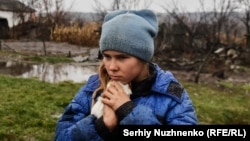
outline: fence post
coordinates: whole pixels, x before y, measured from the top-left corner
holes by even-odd
[[[2,49],[2,40],[0,40],[0,52]]]

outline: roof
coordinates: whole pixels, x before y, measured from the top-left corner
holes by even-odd
[[[35,10],[30,7],[29,7],[17,0],[0,0],[0,11],[5,11],[20,12],[35,12]]]

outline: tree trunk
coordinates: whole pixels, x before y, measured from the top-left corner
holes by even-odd
[[[246,36],[246,46],[249,50],[250,48],[250,35],[248,33]]]

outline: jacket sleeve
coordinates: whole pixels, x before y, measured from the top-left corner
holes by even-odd
[[[131,102],[126,103],[119,108],[118,108],[116,112],[122,125],[130,124],[137,125],[197,125],[198,123],[195,110],[191,100],[188,94],[185,89],[184,89],[178,84],[172,83],[168,90],[166,94],[154,99],[152,95],[151,99],[143,100],[135,102],[129,101]]]
[[[182,93],[182,97],[178,100],[173,100],[170,105],[170,107],[171,111],[168,113],[167,118],[166,120],[168,124],[173,125],[196,125],[198,124],[198,120],[196,114],[193,104],[189,96],[185,89]]]
[[[135,103],[131,101],[126,103],[117,109],[116,114],[118,115],[118,119],[119,119],[121,125],[161,125],[161,123],[158,119],[153,110],[147,106],[142,104],[135,104]]]
[[[120,120],[120,124],[123,125],[128,125],[126,124],[133,125],[197,125],[198,123],[195,111],[193,105],[186,92],[187,91],[183,91],[182,98],[177,99],[179,98],[174,99],[169,97],[170,96],[161,97],[161,102],[156,103],[152,102],[151,103],[149,99],[147,102],[153,104],[154,106],[146,104],[130,102],[126,103],[119,108],[116,112]],[[152,107],[154,107],[155,111],[154,111]],[[159,115],[155,114],[158,113]]]
[[[85,86],[81,88],[79,92],[76,95],[71,102],[66,108],[63,114],[59,120],[58,121],[56,127],[55,137],[54,141],[89,141],[93,140],[97,141],[102,139],[98,134],[95,128],[95,120],[96,120],[95,116],[91,115],[90,116],[91,100],[92,92],[90,92],[86,91],[86,84]]]

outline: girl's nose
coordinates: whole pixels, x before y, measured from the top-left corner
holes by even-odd
[[[110,59],[109,68],[112,72],[113,71],[117,70],[118,68],[116,61],[113,59],[111,61]]]

